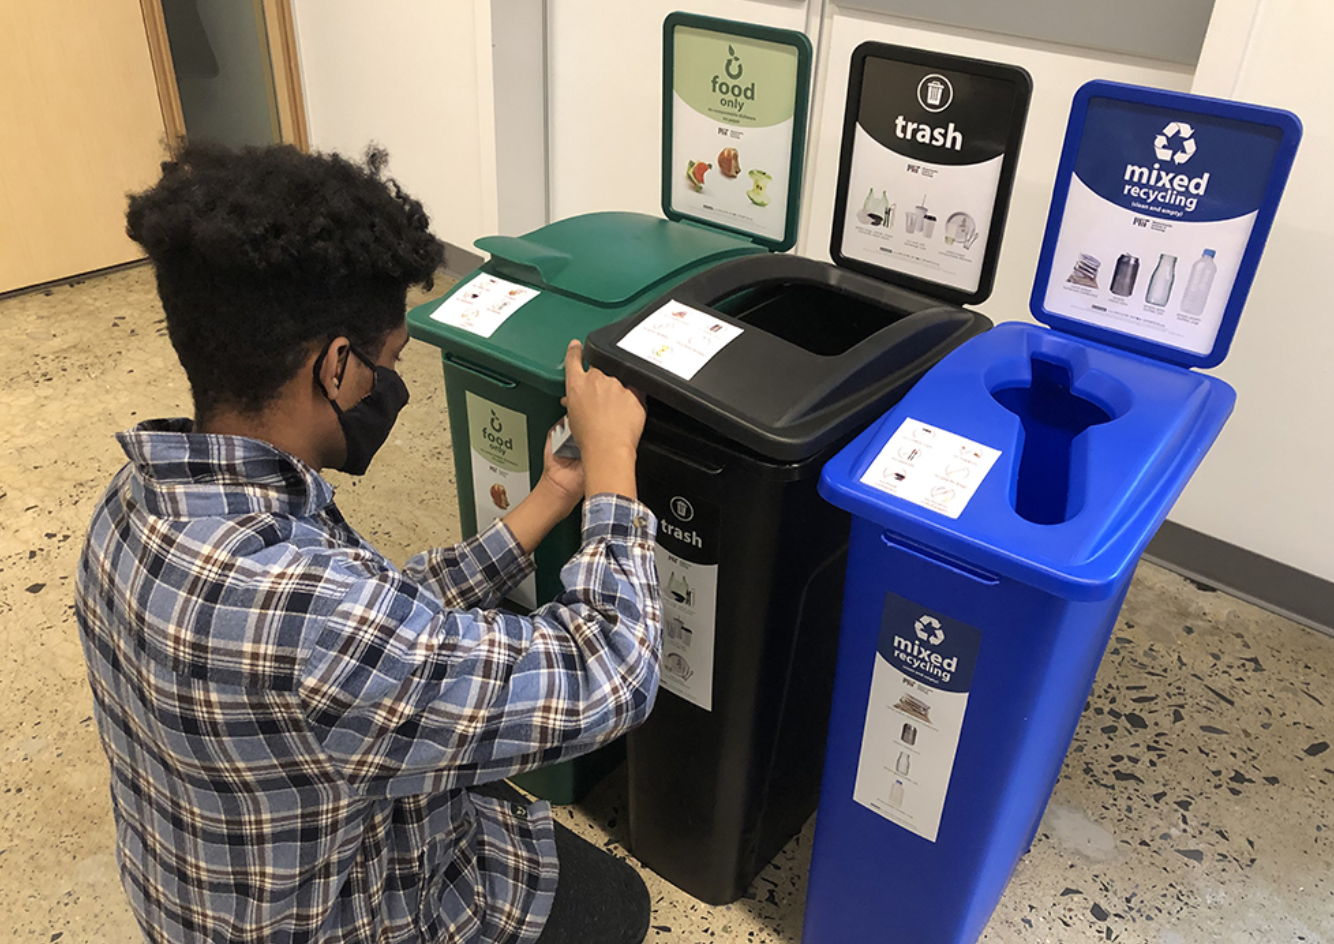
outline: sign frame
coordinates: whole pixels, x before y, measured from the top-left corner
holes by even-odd
[[[1019,154],[1023,138],[1032,90],[1032,81],[1028,71],[1018,66],[902,46],[868,41],[855,48],[851,61],[830,243],[830,254],[836,265],[958,305],[981,303],[989,297],[993,287]],[[849,189],[854,165],[854,148],[865,84],[866,62],[873,57],[935,70],[951,71],[1012,84],[1014,88],[1014,111],[1006,141],[977,289],[969,291],[945,283],[918,277],[888,266],[878,266],[844,254]]]
[[[1300,142],[1303,126],[1295,114],[1285,110],[1095,79],[1080,87],[1073,99],[1029,306],[1034,317],[1054,330],[1188,368],[1212,368],[1225,360],[1266,243]],[[1259,206],[1211,350],[1203,354],[1117,331],[1054,312],[1046,308],[1046,296],[1091,103],[1099,99],[1169,110],[1184,117],[1192,114],[1250,124],[1280,132],[1279,142]]]
[[[797,241],[809,113],[813,48],[806,34],[795,31],[682,12],[673,12],[663,22],[662,130],[661,141],[662,178],[661,203],[665,217],[675,222],[685,221],[745,237],[773,251],[784,252],[794,247]],[[797,55],[797,68],[793,93],[792,139],[788,159],[788,185],[783,234],[780,238],[771,238],[740,227],[728,226],[716,220],[691,214],[675,208],[672,197],[674,176],[685,170],[675,166],[674,156],[675,34],[678,28],[687,28],[793,47]]]

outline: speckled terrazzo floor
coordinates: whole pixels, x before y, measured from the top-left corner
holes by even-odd
[[[1334,730],[1334,640],[1147,564],[1141,565],[1037,840],[1017,870],[983,942],[1199,944],[1206,942],[1334,942],[1334,756],[1327,748]],[[0,431],[0,747],[0,942],[131,942],[139,938],[116,878],[105,765],[91,721],[91,706],[70,606],[78,543],[95,497],[123,459],[111,434],[146,417],[189,413],[188,390],[163,332],[148,270],[134,269],[0,302]],[[458,537],[442,384],[434,349],[414,343],[402,365],[414,399],[368,477],[358,481],[333,474],[345,515],[394,559]],[[738,941],[760,944],[799,941],[812,826],[808,825],[737,904],[719,909],[697,903],[645,872],[656,906],[649,940],[665,942]],[[623,772],[617,772],[578,805],[557,815],[583,834],[623,854],[628,843]]]

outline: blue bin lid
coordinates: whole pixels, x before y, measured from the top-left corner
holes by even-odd
[[[1095,343],[1078,341],[1039,327],[1008,322],[968,341],[935,366],[900,403],[825,465],[819,490],[828,501],[915,543],[997,576],[1019,580],[1069,600],[1096,600],[1108,597],[1136,562],[1230,415],[1236,394],[1221,380]],[[995,399],[993,391],[1021,385],[1031,374],[1035,354],[1071,366],[1071,391],[1106,408],[1115,420],[1090,429],[1074,442],[1073,480],[1083,497],[1079,510],[1058,524],[1036,524],[1016,512],[1013,495],[1025,435],[1020,418]],[[899,428],[910,419],[1000,453],[956,519],[860,481]]]
[[[1057,330],[1188,367],[1211,367],[1225,359],[1258,264],[1301,137],[1301,123],[1290,111],[1096,80],[1081,87],[1073,102],[1030,305],[1034,317]]]

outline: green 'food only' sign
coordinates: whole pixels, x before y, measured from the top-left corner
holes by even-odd
[[[470,447],[488,462],[508,472],[527,472],[529,467],[526,434],[526,418],[522,414],[477,397],[470,396],[467,401]]]
[[[753,128],[774,126],[793,119],[798,59],[796,47],[693,29],[677,29],[675,43],[676,63],[675,90],[678,96],[695,111],[731,125]]]
[[[743,234],[772,249],[788,249],[795,241],[811,54],[809,40],[800,33],[676,12],[666,19],[664,40],[664,206],[670,218],[687,218]]]

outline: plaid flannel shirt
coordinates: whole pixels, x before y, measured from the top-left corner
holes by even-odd
[[[256,944],[528,941],[540,934],[558,878],[552,824],[546,803],[522,809],[472,794],[464,788],[590,750],[642,721],[654,701],[658,679],[661,615],[653,558],[656,522],[644,505],[607,494],[585,502],[582,547],[561,573],[566,591],[528,618],[491,609],[533,566],[503,523],[455,547],[420,554],[399,571],[355,533],[337,512],[330,483],[294,458],[259,440],[191,433],[188,420],[147,422],[119,437],[129,459],[95,510],[78,572],[77,613],[100,734],[111,765],[111,789],[122,880],[137,918],[151,942]]]

